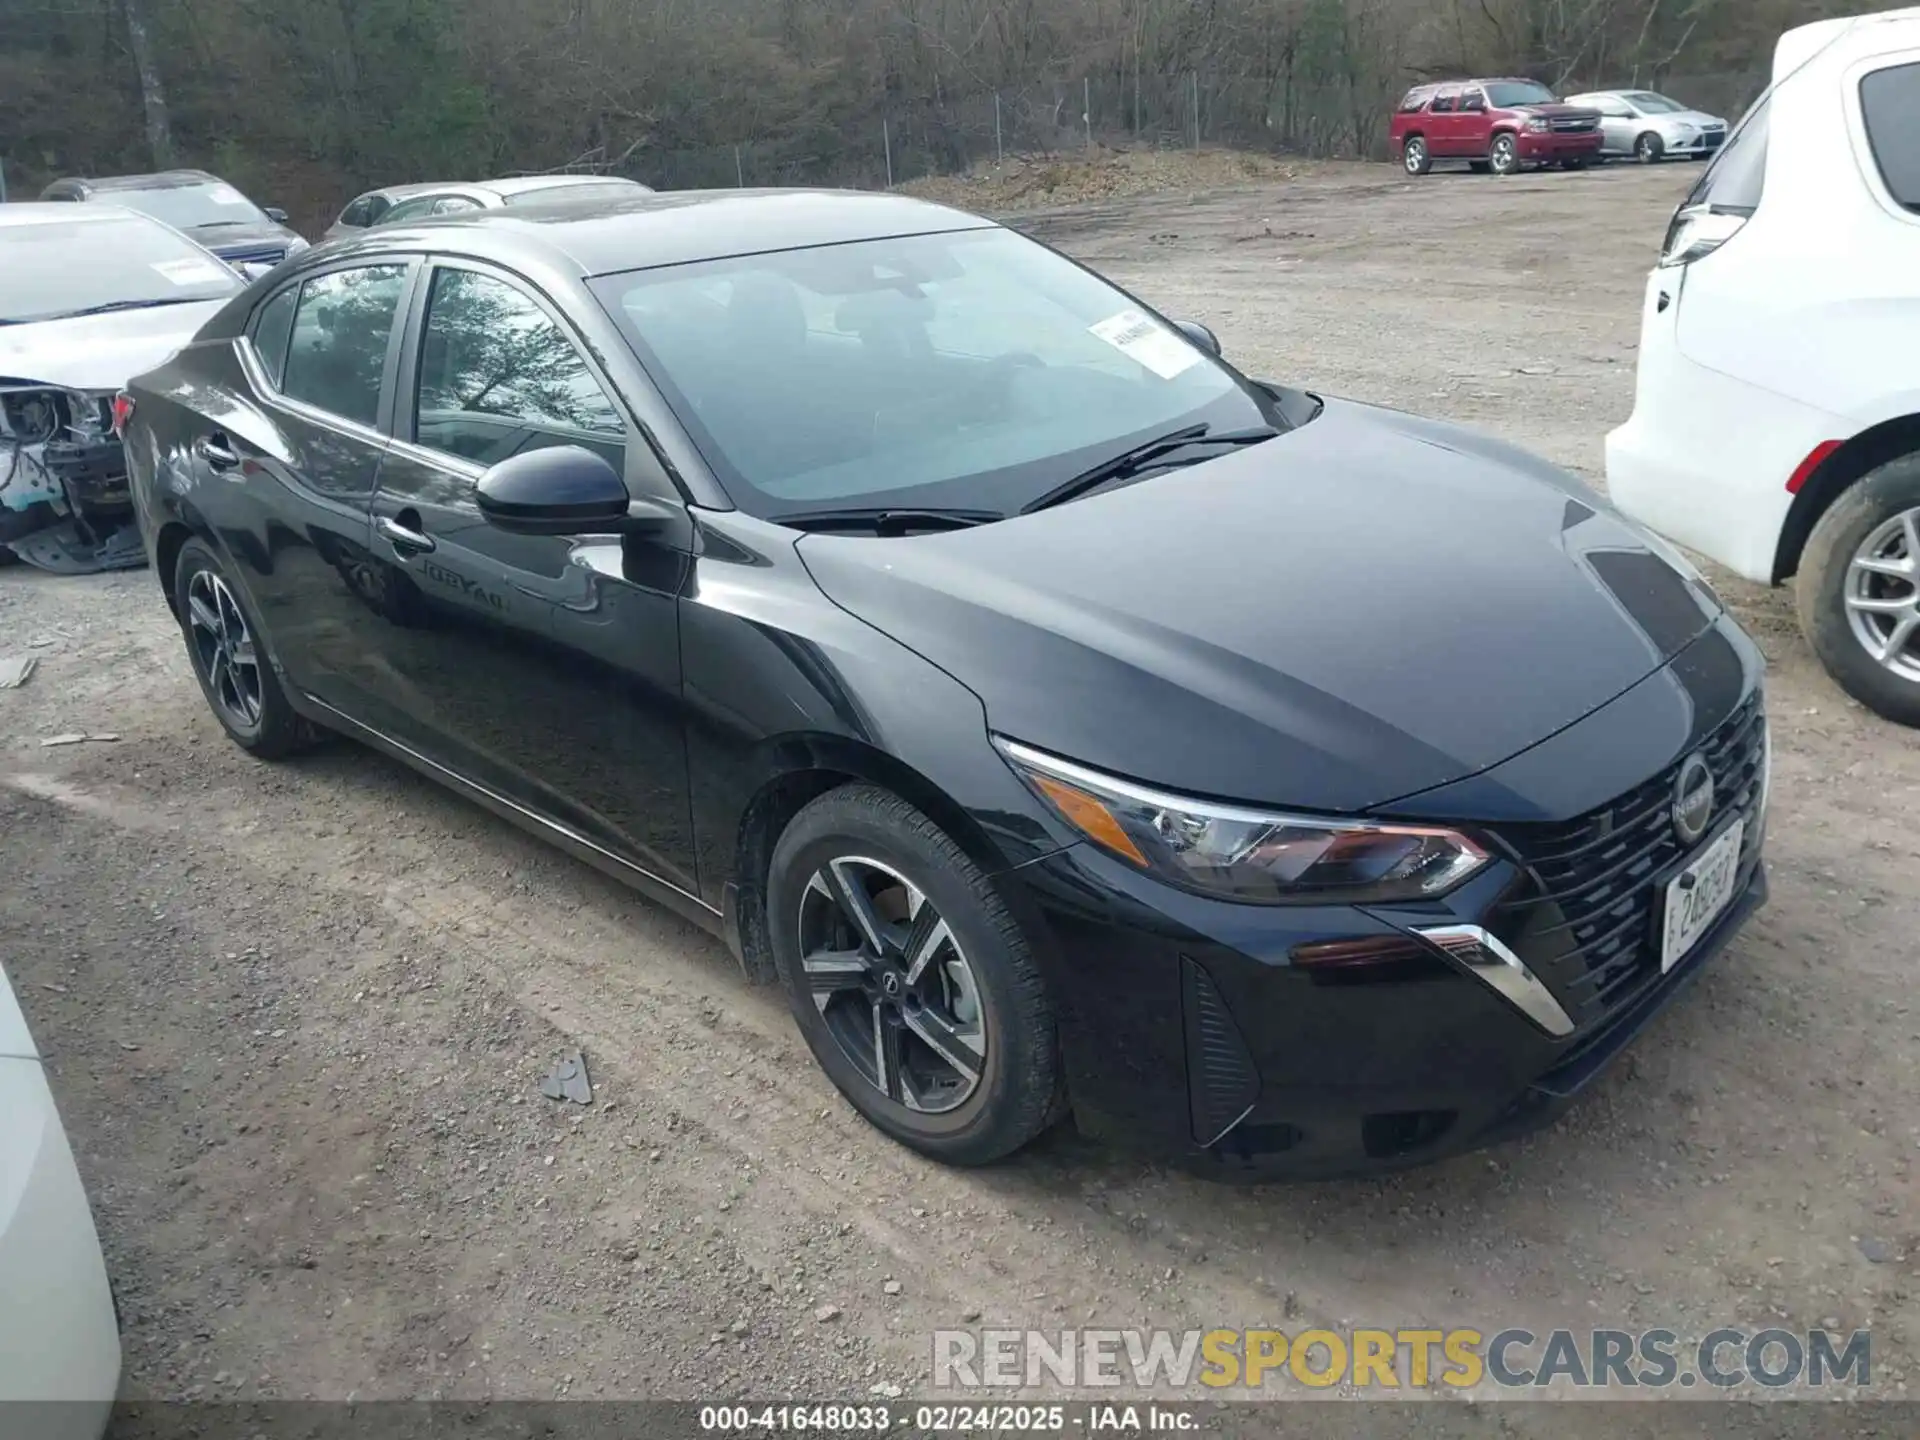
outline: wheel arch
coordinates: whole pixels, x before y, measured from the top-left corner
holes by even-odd
[[[918,769],[871,743],[845,736],[805,734],[782,737],[763,748],[762,780],[742,810],[736,832],[732,874],[724,887],[723,910],[726,932],[747,975],[758,984],[778,981],[765,924],[765,883],[775,845],[795,816],[816,797],[848,784],[871,783],[898,795],[938,824],[989,876],[1005,870],[1010,862],[967,810]]]
[[[1904,455],[1920,453],[1920,414],[1909,414],[1884,421],[1856,434],[1823,459],[1802,484],[1782,526],[1771,579],[1777,585],[1797,574],[1808,538],[1821,518],[1840,495],[1871,472]]]

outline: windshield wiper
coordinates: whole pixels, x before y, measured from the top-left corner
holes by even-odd
[[[151,308],[182,303],[189,303],[208,297],[166,297],[146,299],[117,300],[45,318],[50,319],[78,318],[123,311]]]
[[[1282,432],[1269,428],[1210,433],[1210,426],[1204,423],[1185,427],[1145,442],[1076,475],[1022,507],[1021,513],[1032,513],[1076,498],[1113,480],[1134,477],[1181,449],[1200,446],[1241,446],[1255,444],[1275,437]]]
[[[193,229],[228,228],[257,225],[263,222],[255,220],[221,219],[221,220],[198,222],[187,227]]]
[[[896,536],[915,532],[964,529],[1005,519],[999,511],[908,507],[892,508],[874,507],[818,510],[768,516],[773,522],[793,528],[814,531],[851,530],[868,531],[881,536]]]

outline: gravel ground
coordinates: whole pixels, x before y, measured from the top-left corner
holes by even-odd
[[[0,653],[33,645],[39,673],[0,701],[0,952],[42,1041],[125,1309],[126,1394],[137,1397],[862,1397],[928,1384],[931,1329],[959,1324],[1526,1326],[1872,1326],[1876,1390],[1904,1397],[1920,1327],[1913,937],[1920,932],[1920,744],[1844,700],[1809,658],[1781,596],[1730,582],[1726,593],[1771,656],[1777,752],[1771,907],[1560,1125],[1526,1141],[1384,1181],[1234,1188],[1206,1184],[1059,1135],[985,1174],[942,1171],[885,1142],[842,1103],[810,1061],[776,994],[747,990],[719,944],[393,764],[343,743],[287,767],[260,766],[224,741],[200,699],[151,575],[71,579],[0,570]],[[1489,427],[1593,477],[1604,432],[1629,412],[1641,278],[1690,169],[1406,181],[1382,167],[1313,167],[1284,182],[1100,201],[1018,219],[1173,312],[1211,323],[1245,369]],[[579,1109],[539,1098],[543,1072],[576,1045],[587,1052],[601,1101]],[[1575,1434],[1566,1421],[1516,1415],[1513,1433]],[[120,738],[46,749],[41,739],[74,730]]]

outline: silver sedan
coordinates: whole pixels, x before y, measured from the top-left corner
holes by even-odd
[[[1568,96],[1566,103],[1598,110],[1602,117],[1602,156],[1631,156],[1645,163],[1680,157],[1704,159],[1717,152],[1725,141],[1728,127],[1725,119],[1696,110],[1668,97],[1646,90],[1613,90]]]

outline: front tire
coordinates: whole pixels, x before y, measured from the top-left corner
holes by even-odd
[[[1636,141],[1634,153],[1641,164],[1656,164],[1664,157],[1665,149],[1664,140],[1656,133],[1649,131],[1640,135]]]
[[[1518,170],[1520,163],[1516,139],[1511,135],[1503,134],[1494,138],[1489,157],[1489,166],[1494,174],[1503,177],[1512,174]]]
[[[1053,1007],[1024,935],[992,881],[941,828],[900,797],[872,785],[852,784],[818,797],[794,818],[775,847],[766,889],[768,933],[796,1021],[817,1061],[844,1096],[877,1128],[910,1148],[949,1164],[978,1167],[1011,1155],[1046,1129],[1063,1110]]]
[[[1403,166],[1408,175],[1416,177],[1425,176],[1431,171],[1432,163],[1431,155],[1426,141],[1421,136],[1411,136],[1405,142],[1403,148]]]
[[[291,707],[279,682],[256,620],[245,609],[221,559],[200,539],[192,539],[181,548],[174,575],[175,606],[194,672],[215,718],[235,743],[261,759],[281,759],[311,747],[320,737],[315,727]]]
[[[1886,719],[1920,728],[1920,455],[1908,455],[1876,469],[1840,495],[1816,524],[1805,546],[1796,586],[1796,602],[1803,633],[1829,673],[1846,692]]]

